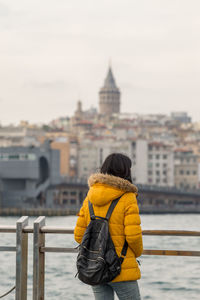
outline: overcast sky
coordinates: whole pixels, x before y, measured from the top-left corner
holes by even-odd
[[[94,106],[98,108],[98,91],[102,85],[107,72],[109,60],[111,57],[113,71],[117,84],[121,91],[122,112],[151,113],[164,113],[168,114],[172,111],[187,111],[195,121],[200,121],[200,0],[70,0],[0,0],[0,120],[1,124],[16,123],[23,119],[32,122],[47,122],[60,116],[71,115],[75,109],[77,100],[82,99],[84,109]]]

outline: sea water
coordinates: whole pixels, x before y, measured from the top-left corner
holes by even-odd
[[[151,256],[143,256],[140,258],[142,278],[138,281],[142,299],[163,300],[200,300],[200,257]],[[75,278],[76,270],[76,254],[60,253],[46,253],[45,262],[45,299],[52,300],[58,299],[67,300],[87,300],[94,299],[90,286],[85,285]],[[192,230],[200,231],[200,214],[168,214],[164,215],[141,215],[142,227],[143,230],[157,229]],[[200,237],[147,236],[144,236],[144,249],[194,250],[200,250]],[[11,252],[0,252],[0,295],[8,290],[15,285],[15,253]],[[46,234],[46,246],[59,247],[74,247],[77,245],[73,238],[73,235],[55,234]],[[46,217],[46,225],[67,227],[74,228],[77,217],[71,216],[66,217]],[[29,234],[28,283],[28,300],[32,300],[32,234]],[[0,233],[0,246],[15,246],[15,234],[9,233]],[[0,217],[0,224],[14,225],[18,217]],[[14,291],[9,295],[3,299],[10,300],[16,299]],[[29,223],[31,225],[36,218],[31,217]]]

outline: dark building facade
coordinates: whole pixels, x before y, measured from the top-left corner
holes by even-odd
[[[45,201],[47,188],[52,184],[56,184],[60,183],[60,154],[59,150],[54,150],[50,148],[50,145],[47,141],[42,147],[6,147],[0,148],[0,207],[28,207],[40,205]]]

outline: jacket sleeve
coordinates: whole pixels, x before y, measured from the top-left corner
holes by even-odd
[[[141,225],[140,227],[141,222],[139,214],[139,209],[137,203],[136,195],[133,193],[128,193],[126,197],[125,206],[125,210],[124,227],[126,239],[128,243],[129,246],[135,254],[136,257],[139,257],[142,253],[143,249],[142,232]]]
[[[78,214],[78,217],[74,231],[74,237],[76,241],[76,242],[80,244],[82,240],[84,234],[87,227],[87,217],[86,215],[88,202],[87,197],[86,197],[80,210]]]

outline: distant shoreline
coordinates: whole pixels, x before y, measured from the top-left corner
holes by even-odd
[[[78,211],[72,211],[68,209],[60,209],[40,208],[29,209],[11,208],[0,208],[0,216],[20,216],[24,215],[25,216],[43,216],[41,215],[48,216],[76,216]],[[152,209],[140,209],[140,214],[150,214],[148,215],[155,214],[200,214],[200,209],[196,209],[192,208],[188,209],[185,208],[180,210],[176,210],[164,208],[157,208],[156,210],[151,208]]]

